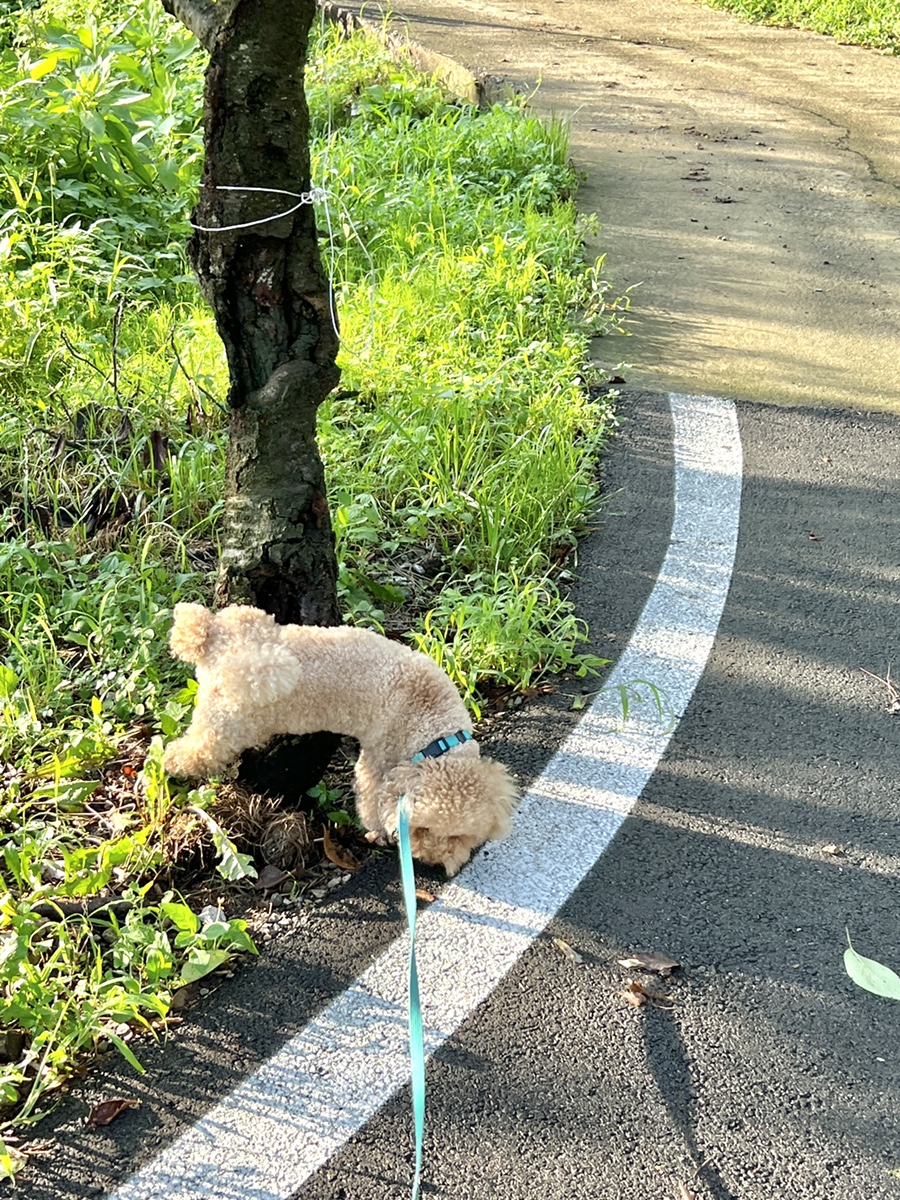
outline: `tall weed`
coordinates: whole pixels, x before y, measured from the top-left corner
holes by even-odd
[[[202,159],[201,106],[196,103],[205,60],[194,39],[153,0],[141,0],[132,7],[105,5],[95,0],[86,9],[50,3],[23,17],[15,43],[0,55],[0,118],[5,134],[0,154],[0,166],[12,181],[37,180],[40,194],[34,209],[56,222],[103,223],[106,244],[122,243],[130,253],[153,253],[153,269],[143,277],[146,285],[157,275],[183,274],[181,245],[187,232],[186,205],[195,185]]]

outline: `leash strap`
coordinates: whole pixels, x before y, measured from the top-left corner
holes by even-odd
[[[420,1001],[415,949],[416,909],[415,882],[409,830],[410,810],[405,795],[398,799],[398,833],[402,888],[410,939],[408,989],[408,1015],[412,1094],[415,1141],[415,1172],[412,1191],[412,1200],[418,1200],[422,1169],[425,1107],[425,1062],[423,1024]]]

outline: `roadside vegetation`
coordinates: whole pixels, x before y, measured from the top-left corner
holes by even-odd
[[[41,7],[0,8],[0,162],[5,200],[0,229],[0,948],[0,1174],[16,1171],[18,1137],[91,1054],[115,1047],[138,1068],[132,1041],[138,1029],[161,1031],[190,986],[253,947],[248,927],[211,903],[196,914],[180,893],[215,863],[227,880],[250,872],[264,813],[241,811],[229,786],[175,787],[160,770],[161,744],[183,727],[192,703],[192,683],[166,651],[172,604],[211,596],[223,477],[225,370],[212,322],[189,273],[183,249],[200,168],[203,54],[155,0],[85,4],[50,0]],[[547,670],[588,671],[596,662],[581,652],[582,630],[556,578],[595,497],[595,462],[613,420],[609,402],[585,369],[588,336],[615,328],[618,309],[598,270],[583,263],[565,130],[504,106],[483,113],[449,101],[436,86],[389,59],[376,42],[325,31],[307,79],[315,136],[314,181],[329,191],[317,214],[342,326],[342,386],[320,417],[340,558],[340,590],[347,619],[408,637],[450,671],[476,713],[497,691],[528,688]],[[339,793],[323,786],[309,806],[332,831],[349,820]]]
[[[833,36],[839,41],[876,48],[894,54],[900,54],[900,11],[895,0],[707,0],[713,7],[726,9],[757,23],[795,27]]]

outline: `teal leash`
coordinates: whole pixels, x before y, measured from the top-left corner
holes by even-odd
[[[408,985],[408,1010],[409,1042],[415,1141],[415,1172],[412,1190],[412,1200],[418,1200],[422,1172],[425,1107],[425,1057],[423,1027],[415,949],[416,915],[417,915],[414,872],[409,831],[410,815],[409,804],[402,795],[398,800],[398,835],[402,888],[410,939]]]

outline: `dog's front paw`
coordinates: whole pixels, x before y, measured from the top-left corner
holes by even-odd
[[[186,744],[186,739],[178,739],[167,746],[164,753],[162,764],[166,774],[173,777],[181,778],[199,775],[204,772],[196,760],[196,755],[192,753],[189,744]]]

